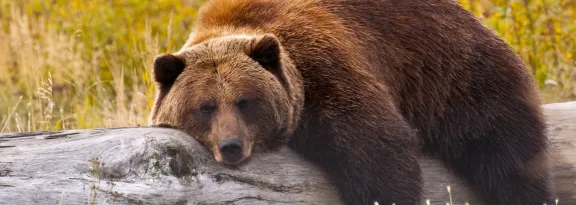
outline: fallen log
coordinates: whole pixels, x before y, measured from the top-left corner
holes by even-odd
[[[337,191],[321,170],[315,165],[305,160],[286,147],[276,152],[257,154],[246,165],[237,168],[227,167],[215,162],[208,151],[188,136],[176,130],[163,128],[140,127],[136,128],[124,128],[0,134],[0,204],[340,204]],[[576,102],[543,105],[550,128],[551,151],[553,159],[554,188],[561,204],[576,204]],[[423,156],[420,161],[425,179],[425,195],[431,204],[446,204],[451,199],[454,205],[468,202],[472,205],[483,204],[464,181],[454,176],[436,160]],[[446,189],[450,186],[451,193]]]

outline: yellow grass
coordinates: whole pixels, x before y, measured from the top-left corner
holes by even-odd
[[[151,1],[129,0],[57,0],[53,1],[37,0],[0,0],[0,132],[15,132],[68,129],[82,129],[144,125],[153,99],[154,87],[150,72],[153,57],[159,53],[172,52],[178,49],[185,40],[192,27],[197,8],[203,2],[199,0],[167,0]],[[546,102],[576,100],[576,72],[575,66],[576,40],[576,18],[574,0],[460,0],[463,6],[481,18],[484,24],[508,41],[519,54],[525,59],[538,82]]]
[[[150,71],[152,57],[161,52],[172,52],[186,39],[195,15],[198,3],[191,1],[116,1],[95,0],[87,1],[45,1],[41,0],[21,1],[2,0],[0,4],[0,90],[0,132],[17,132],[43,130],[76,129],[104,127],[135,126],[146,123],[146,118],[153,99],[154,89]]]

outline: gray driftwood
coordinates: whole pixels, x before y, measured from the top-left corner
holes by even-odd
[[[256,154],[248,164],[239,168],[225,167],[216,163],[205,149],[185,134],[171,129],[143,128],[126,128],[27,133],[12,133],[0,135],[0,204],[88,204],[92,202],[96,204],[340,204],[337,191],[318,167],[304,160],[286,147],[276,153]],[[555,186],[560,204],[576,204],[576,102],[544,105],[548,118],[553,158],[553,169]],[[445,205],[450,199],[446,187],[451,186],[452,202],[457,205],[467,202],[473,205],[481,204],[466,183],[450,174],[438,161],[422,157],[420,162],[424,173],[426,196],[432,204]],[[98,167],[89,160],[95,158],[104,162]]]

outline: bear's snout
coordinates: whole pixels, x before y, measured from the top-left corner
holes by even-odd
[[[219,143],[218,148],[224,162],[226,163],[233,164],[239,162],[242,158],[243,160],[243,144],[242,140],[235,138],[226,138]]]

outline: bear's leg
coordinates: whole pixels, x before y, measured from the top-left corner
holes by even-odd
[[[421,204],[422,182],[419,165],[417,161],[418,147],[414,132],[407,125],[403,119],[389,110],[383,111],[369,110],[369,112],[339,113],[330,112],[330,117],[318,115],[309,112],[304,116],[303,129],[298,130],[293,137],[290,144],[307,158],[319,164],[332,178],[339,189],[344,203],[351,205],[374,205],[375,200],[382,205],[389,205],[393,203],[404,205],[412,205]]]
[[[454,169],[480,190],[490,204],[499,205],[532,205],[553,204],[550,186],[550,178],[546,148],[545,125],[539,113],[533,108],[522,102],[514,103],[512,98],[508,102],[500,103],[496,100],[477,105],[466,106],[462,104],[457,108],[453,108],[446,116],[436,137],[425,138],[429,146],[438,151],[449,167]]]

